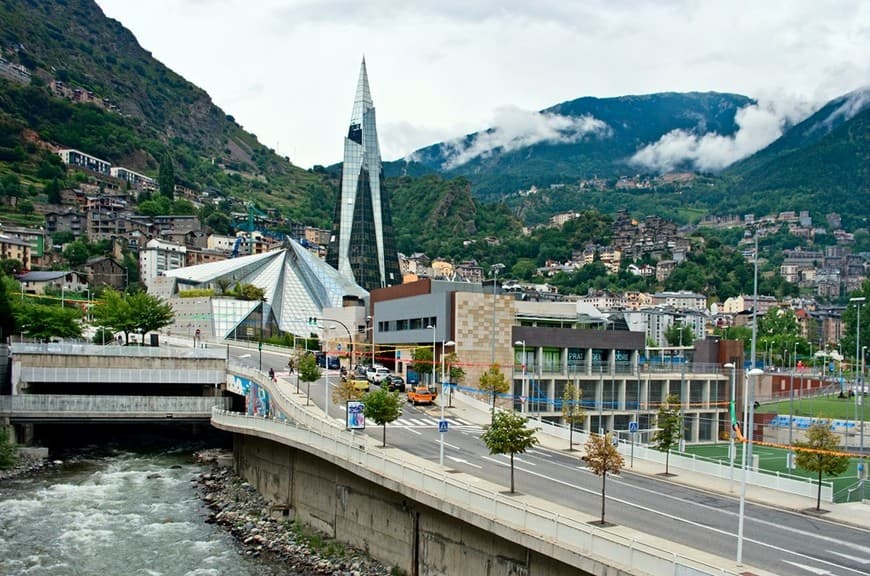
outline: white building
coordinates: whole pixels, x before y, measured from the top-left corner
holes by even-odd
[[[675,345],[679,343],[668,343],[665,334],[669,328],[675,324],[680,324],[691,327],[695,340],[701,340],[705,338],[705,333],[706,318],[704,314],[694,311],[679,311],[672,308],[658,306],[636,310],[624,311],[624,317],[631,331],[641,331],[645,333],[646,341],[649,345],[656,347],[662,347],[670,345]]]
[[[688,291],[680,291],[676,292],[668,291],[655,293],[653,297],[653,301],[656,306],[668,306],[677,310],[690,311],[707,311],[706,298],[704,295]]]
[[[140,265],[141,281],[147,284],[152,280],[168,271],[179,269],[185,266],[187,247],[157,239],[152,239],[147,242],[144,249],[140,250]]]

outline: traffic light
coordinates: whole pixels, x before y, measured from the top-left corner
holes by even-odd
[[[307,320],[307,324],[309,325],[316,326],[318,323],[318,318],[316,317],[308,317]]]

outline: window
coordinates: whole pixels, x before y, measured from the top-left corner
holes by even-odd
[[[543,372],[562,372],[561,359],[561,349],[544,349],[542,352],[542,368]]]

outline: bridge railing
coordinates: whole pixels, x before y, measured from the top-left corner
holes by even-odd
[[[565,508],[563,513],[554,512],[555,506],[538,506],[462,480],[405,453],[399,458],[379,449],[380,444],[365,434],[355,434],[347,431],[335,421],[328,421],[299,405],[270,382],[267,375],[249,368],[234,365],[232,371],[254,379],[270,391],[276,408],[293,421],[271,419],[214,409],[211,422],[240,432],[258,430],[272,437],[283,437],[311,450],[346,460],[391,480],[425,493],[436,499],[454,503],[458,506],[540,539],[548,545],[555,543],[564,550],[607,560],[612,565],[629,565],[635,570],[650,574],[689,574],[697,576],[735,576],[741,572],[702,561],[674,551],[675,545],[663,542],[661,548],[651,544],[649,536],[638,534],[643,540],[619,534],[590,525],[580,514]]]
[[[60,415],[73,413],[80,414],[146,414],[209,415],[213,408],[227,409],[231,407],[231,398],[217,397],[149,396],[74,395],[63,395],[22,394],[0,397],[0,413],[13,415],[54,414]]]
[[[37,354],[70,355],[150,358],[207,358],[222,359],[226,357],[225,349],[163,347],[155,346],[128,346],[102,345],[83,343],[74,343],[63,342],[59,343],[10,343],[11,354]]]

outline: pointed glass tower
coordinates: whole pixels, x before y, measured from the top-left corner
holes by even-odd
[[[344,141],[344,158],[341,177],[341,192],[335,209],[333,231],[327,251],[327,262],[338,270],[341,275],[354,281],[366,290],[402,283],[395,243],[388,196],[383,187],[383,172],[376,129],[375,110],[370,93],[365,62],[363,58],[348,134]]]

